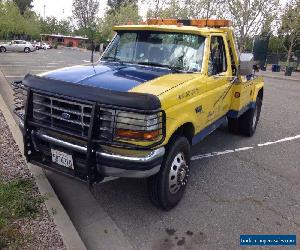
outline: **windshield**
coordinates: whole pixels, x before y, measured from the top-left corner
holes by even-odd
[[[167,33],[151,31],[127,31],[123,32],[119,32],[109,47],[105,52],[101,60],[108,61],[114,61],[131,63],[154,66],[166,67],[173,69],[191,72],[196,72],[201,70],[203,55],[205,38],[198,35],[179,33]]]

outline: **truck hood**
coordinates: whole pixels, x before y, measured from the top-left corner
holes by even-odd
[[[113,63],[108,63],[101,63],[76,66],[64,68],[48,72],[40,75],[45,78],[47,78],[84,85],[107,89],[117,91],[123,92],[127,92],[141,84],[154,79],[170,73],[172,72],[168,69],[151,67],[147,67],[140,65],[127,64]]]
[[[154,94],[158,96],[177,86],[178,85],[195,77],[195,74],[179,74],[173,73],[170,69],[162,68],[131,64],[126,64],[106,62],[100,62],[102,63],[75,66],[64,68],[44,73],[39,75],[46,78],[68,82],[110,90],[122,92],[134,92]]]

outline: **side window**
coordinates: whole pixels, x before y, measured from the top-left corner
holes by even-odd
[[[223,37],[219,36],[212,36],[211,38],[210,51],[210,55],[208,67],[208,75],[214,75],[222,73],[227,71],[227,67],[226,54],[224,42]]]

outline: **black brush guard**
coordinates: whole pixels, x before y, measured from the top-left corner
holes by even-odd
[[[139,150],[150,150],[160,145],[164,141],[166,132],[165,123],[166,119],[165,112],[158,107],[157,96],[141,94],[141,96],[136,93],[116,93],[110,91],[110,95],[104,97],[106,98],[99,98],[100,102],[96,100],[95,91],[94,87],[83,86],[79,93],[83,96],[85,101],[76,97],[67,94],[68,88],[64,89],[67,83],[54,80],[47,79],[47,84],[43,84],[38,80],[46,81],[42,78],[29,75],[22,81],[12,83],[14,89],[15,113],[23,122],[24,155],[28,161],[50,170],[66,175],[70,177],[88,182],[90,186],[97,182],[102,181],[104,177],[97,167],[96,152],[101,151],[103,145]],[[113,109],[120,111],[131,112],[135,112],[141,114],[159,114],[160,124],[160,130],[159,139],[146,146],[139,146],[132,141],[126,142],[113,139],[112,140],[102,139],[99,136],[99,128],[100,108]],[[44,95],[69,100],[87,103],[92,106],[90,125],[87,136],[80,136],[61,129],[49,127],[34,121],[33,116],[33,93],[38,93]],[[47,160],[43,159],[43,155],[47,152],[47,146],[40,144],[36,145],[39,140],[33,140],[37,131],[46,131],[55,137],[64,138],[69,138],[79,142],[86,147],[86,153],[70,152],[74,158],[74,165],[77,160],[75,171],[57,165]],[[115,99],[119,105],[111,105],[111,99]],[[48,144],[48,150],[53,147],[60,149],[59,146]],[[55,89],[55,92],[49,92],[49,85],[51,85],[51,89]],[[101,89],[97,89],[98,92],[103,96]],[[90,91],[92,98],[88,99]],[[116,117],[113,117],[115,126]],[[42,87],[47,90],[41,90]],[[76,84],[76,88],[80,88]],[[117,97],[121,94],[121,98]],[[35,151],[38,147],[39,151]],[[143,109],[137,108],[142,107]],[[39,87],[39,89],[34,88]]]

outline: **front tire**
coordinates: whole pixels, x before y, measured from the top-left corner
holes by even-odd
[[[24,47],[24,52],[26,53],[30,53],[30,48],[26,47],[25,49]]]
[[[185,190],[188,181],[190,162],[190,146],[189,142],[186,137],[181,136],[177,136],[172,140],[170,141],[167,147],[167,151],[160,170],[157,174],[148,178],[148,191],[150,199],[154,205],[165,210],[169,210],[175,207],[181,200]]]
[[[6,52],[6,48],[2,46],[0,48],[0,52]]]

